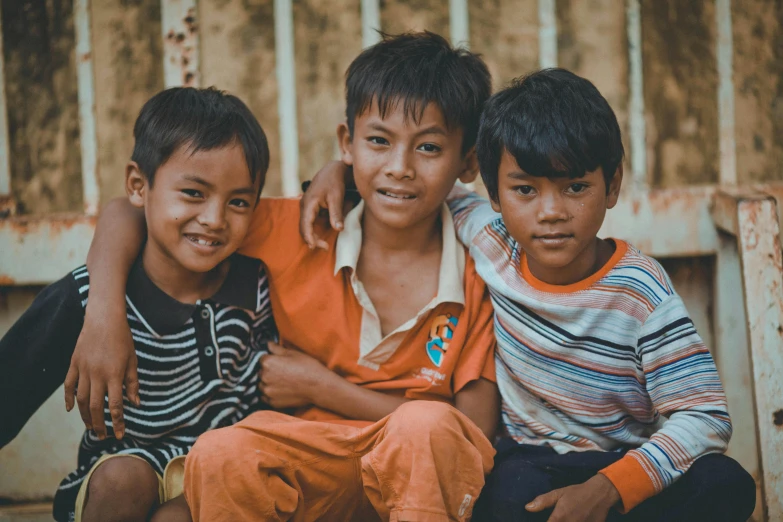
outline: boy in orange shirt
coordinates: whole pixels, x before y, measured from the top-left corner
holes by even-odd
[[[490,92],[490,76],[484,63],[475,55],[452,48],[441,36],[425,33],[388,38],[363,52],[348,68],[346,121],[337,130],[344,163],[350,164],[363,202],[347,215],[345,224],[324,237],[326,249],[313,250],[299,237],[299,200],[261,199],[241,253],[263,260],[270,280],[270,297],[281,340],[262,361],[260,388],[269,405],[293,413],[260,412],[239,423],[199,439],[186,462],[185,494],[195,520],[467,520],[493,461],[491,439],[497,422],[498,400],[494,379],[492,311],[485,288],[464,248],[458,244],[445,199],[456,180],[472,181],[477,173],[474,147],[480,111]],[[134,257],[142,237],[126,238],[142,229],[138,216],[120,205],[112,205],[100,219],[91,260],[93,295],[88,305],[104,314],[88,315],[83,338],[72,363],[73,372],[92,384],[104,356],[114,362],[129,360],[122,347],[109,342],[103,352],[89,347],[91,338],[106,339],[112,329],[122,328],[110,312],[121,298],[110,285]],[[123,240],[115,233],[118,227],[128,231]]]

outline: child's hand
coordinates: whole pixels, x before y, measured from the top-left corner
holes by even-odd
[[[547,522],[604,522],[610,509],[621,499],[619,493],[609,479],[599,473],[584,483],[555,490],[539,496],[525,506],[529,512],[538,512],[555,507]]]
[[[106,428],[104,420],[104,399],[108,391],[108,403],[116,439],[120,439],[124,436],[123,399],[123,382],[125,386],[128,399],[136,405],[140,404],[136,353],[123,306],[115,317],[105,316],[98,318],[92,316],[87,312],[82,330],[77,341],[68,372],[64,381],[66,410],[73,409],[75,392],[80,414],[87,429],[92,429],[101,440],[106,437]]]
[[[316,403],[317,392],[327,380],[337,376],[314,358],[297,350],[284,348],[274,343],[268,343],[269,354],[262,357],[261,362],[259,389],[265,402],[276,409],[301,407]]]
[[[315,233],[315,227],[326,228],[330,225],[336,230],[343,230],[343,205],[345,198],[345,177],[348,167],[340,161],[332,161],[319,170],[304,194],[300,202],[300,235],[310,248],[328,249],[328,244]],[[320,215],[322,209],[328,211],[329,217],[328,221]]]

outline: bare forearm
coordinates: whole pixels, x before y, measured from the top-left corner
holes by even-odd
[[[90,297],[86,311],[88,315],[114,313],[124,316],[125,304],[124,296],[127,279],[132,265],[139,253],[145,237],[146,230],[143,213],[134,207],[124,198],[118,198],[111,201],[101,213],[87,258],[87,265],[90,275]]]
[[[456,394],[455,406],[478,426],[491,442],[492,441],[499,421],[500,409],[500,397],[496,384],[483,378],[470,383]]]
[[[394,396],[364,388],[350,382],[335,374],[333,378],[324,383],[314,395],[314,405],[331,411],[350,419],[373,421],[379,420],[395,411],[400,406],[411,399]]]

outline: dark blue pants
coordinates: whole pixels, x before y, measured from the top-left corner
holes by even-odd
[[[477,522],[545,522],[552,512],[528,513],[524,506],[538,496],[556,489],[585,482],[600,470],[622,458],[624,452],[609,452],[593,451],[559,454],[547,447],[520,445],[507,438],[498,443],[494,467],[474,511],[473,520]],[[624,516],[614,509],[610,511],[607,521],[638,522],[697,522],[746,522],[755,507],[755,483],[751,476],[734,460],[721,454],[710,454],[698,459],[680,479],[659,494],[645,501]]]

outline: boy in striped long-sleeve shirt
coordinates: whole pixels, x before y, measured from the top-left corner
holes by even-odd
[[[597,238],[606,211],[616,204],[621,185],[623,148],[618,123],[610,106],[590,82],[562,69],[549,69],[524,77],[491,98],[482,116],[477,146],[478,159],[490,202],[470,192],[455,190],[449,202],[459,237],[469,247],[479,273],[490,289],[495,311],[497,379],[503,401],[503,421],[508,438],[499,443],[495,470],[488,480],[480,507],[486,520],[673,520],[745,521],[755,507],[755,482],[737,463],[724,455],[732,430],[723,389],[712,358],[661,265],[622,240]]]
[[[745,521],[755,506],[755,481],[733,460],[724,455],[732,430],[724,394],[713,360],[661,265],[622,240],[597,238],[606,211],[616,204],[621,185],[623,149],[618,123],[610,106],[590,82],[560,68],[533,73],[490,98],[484,110],[477,140],[478,161],[491,201],[456,187],[448,199],[459,238],[470,250],[478,272],[490,290],[495,312],[497,382],[502,396],[504,435],[496,444],[495,467],[475,509],[476,521]],[[321,171],[302,206],[329,206],[341,198],[344,169],[336,165]],[[303,219],[303,231],[312,234],[312,224]]]

